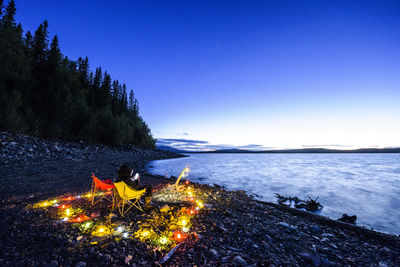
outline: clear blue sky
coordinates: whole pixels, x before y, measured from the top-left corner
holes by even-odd
[[[206,142],[196,144],[241,146],[253,144],[277,148],[320,146],[342,148],[400,146],[400,1],[230,1],[127,1],[17,0],[17,18],[25,30],[34,31],[43,20],[48,19],[50,35],[58,34],[62,52],[73,60],[88,55],[92,70],[99,65],[133,90],[140,103],[140,111],[156,138],[201,140]]]

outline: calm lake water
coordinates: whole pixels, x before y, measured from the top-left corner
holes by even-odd
[[[185,166],[189,164],[191,171],[189,175],[190,180],[203,183],[224,185],[227,189],[245,189],[248,193],[257,195],[262,200],[276,202],[275,192],[285,195],[297,196],[302,199],[307,199],[307,195],[313,198],[319,196],[319,200],[324,207],[320,214],[335,219],[339,218],[344,213],[351,215],[358,215],[357,224],[380,231],[389,233],[400,234],[400,154],[188,154],[190,158],[184,158],[154,161],[149,163],[148,168],[149,172],[154,174],[178,176]]]

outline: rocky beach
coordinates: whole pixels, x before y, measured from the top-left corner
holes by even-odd
[[[113,179],[119,166],[125,163],[129,164],[135,171],[140,173],[144,183],[153,185],[156,191],[166,184],[176,182],[174,178],[169,179],[146,173],[145,165],[148,161],[178,157],[182,156],[171,152],[143,149],[131,146],[110,146],[73,142],[47,141],[33,137],[2,132],[0,136],[0,175],[2,184],[0,193],[0,266],[147,266],[162,265],[185,266],[366,266],[400,266],[400,237],[373,231],[362,227],[333,220],[308,212],[258,200],[242,191],[229,191],[217,185],[212,186],[190,183],[190,185],[208,196],[204,207],[192,220],[193,238],[189,238],[183,242],[171,253],[169,258],[165,258],[170,249],[161,250],[149,245],[136,238],[116,239],[112,235],[92,243],[89,235],[82,234],[79,229],[58,223],[50,217],[51,211],[31,209],[31,205],[41,200],[62,195],[81,194],[90,190],[92,172],[102,179]],[[134,229],[137,222],[152,214],[156,214],[166,203],[152,201],[152,207],[143,213],[132,209],[124,219],[117,216],[113,220],[131,221],[130,227]],[[100,213],[110,210],[108,204],[103,202],[97,207]],[[99,212],[88,205],[87,209],[93,213]],[[173,210],[175,204],[168,203]]]

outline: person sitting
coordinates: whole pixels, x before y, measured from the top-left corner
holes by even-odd
[[[145,203],[145,207],[148,207],[150,203],[151,199],[152,187],[150,186],[141,186],[140,183],[140,177],[138,173],[135,174],[135,176],[131,176],[133,175],[133,170],[127,165],[123,165],[119,168],[118,172],[118,176],[115,180],[114,182],[119,182],[124,181],[126,185],[132,189],[137,190],[141,190],[145,189],[146,191],[144,195]]]

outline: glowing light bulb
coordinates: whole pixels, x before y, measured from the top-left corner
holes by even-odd
[[[188,186],[189,182],[187,179],[185,182]]]
[[[70,218],[67,217],[63,218],[64,223],[65,222],[69,220],[68,219]]]
[[[147,237],[149,235],[149,231],[144,231],[142,234],[143,237]]]
[[[169,240],[165,237],[161,237],[159,240],[160,244],[166,244],[168,241]]]
[[[69,216],[70,214],[70,209],[66,209],[66,215]]]
[[[85,225],[86,228],[89,228],[91,225],[90,221],[89,223],[88,221]]]
[[[187,223],[187,222],[184,218],[181,222],[181,225],[185,226]]]
[[[179,239],[183,236],[179,233],[177,235],[178,240]]]
[[[123,231],[123,227],[119,226],[117,229],[118,232],[122,232]]]
[[[195,208],[197,212],[200,208],[198,207],[197,207]]]
[[[186,233],[187,232],[189,231],[189,228],[185,227],[184,228],[183,226],[182,231]]]
[[[99,230],[100,234],[101,233],[105,231],[103,227],[100,227]]]
[[[200,201],[197,202],[199,208],[203,208],[204,206],[202,202]]]
[[[128,233],[123,233],[123,237],[126,238],[128,237]]]

